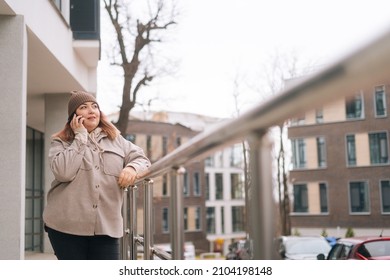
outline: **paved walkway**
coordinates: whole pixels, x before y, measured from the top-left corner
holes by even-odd
[[[41,253],[29,251],[25,251],[25,260],[57,260],[57,259],[53,253]]]

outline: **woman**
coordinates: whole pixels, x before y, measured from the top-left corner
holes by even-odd
[[[122,189],[135,183],[138,174],[144,171],[150,166],[150,162],[141,148],[124,139],[115,127],[100,110],[95,97],[88,93],[80,91],[73,91],[68,104],[68,120],[64,129],[53,135],[49,153],[49,164],[55,178],[47,197],[47,203],[43,215],[46,230],[55,253],[58,259],[72,259],[76,260],[87,259],[120,259],[119,240],[123,233],[123,222],[121,212],[123,193]]]

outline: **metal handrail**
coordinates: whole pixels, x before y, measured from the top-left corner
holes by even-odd
[[[252,174],[257,174],[257,178],[253,179],[252,205],[261,206],[264,213],[273,208],[272,201],[271,182],[264,180],[270,173],[265,166],[270,164],[270,159],[266,155],[269,144],[264,137],[268,129],[302,113],[309,109],[313,109],[340,97],[355,94],[357,89],[380,83],[390,76],[390,32],[388,31],[377,39],[328,67],[290,87],[284,89],[279,95],[275,96],[266,102],[258,105],[237,118],[226,121],[204,131],[191,139],[172,152],[156,162],[146,171],[139,176],[138,184],[146,179],[153,178],[169,172],[173,169],[177,169],[191,160],[202,158],[216,151],[241,140],[249,140],[253,153],[250,158],[256,163]],[[255,259],[273,259],[270,247],[273,241],[274,222],[265,214],[261,217],[252,217],[253,230],[252,235]],[[256,211],[256,208],[249,208],[249,211]]]

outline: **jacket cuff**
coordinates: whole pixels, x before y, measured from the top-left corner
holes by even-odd
[[[85,131],[79,131],[75,133],[75,140],[77,140],[81,142],[83,144],[87,144],[88,138],[88,133],[85,129]]]

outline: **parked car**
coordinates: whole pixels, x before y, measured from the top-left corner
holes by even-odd
[[[249,240],[239,240],[229,245],[229,251],[227,255],[226,256],[226,260],[244,260],[251,259],[251,245]]]
[[[355,237],[351,238],[340,238],[337,242],[332,248],[328,255],[327,260],[344,260],[348,259],[367,260],[390,260],[390,237]]]
[[[320,236],[282,236],[277,239],[277,247],[281,258],[287,260],[305,260],[326,259],[328,254],[331,249],[331,245],[329,243],[324,237]]]

